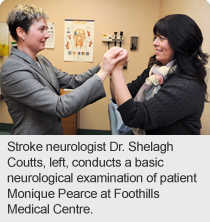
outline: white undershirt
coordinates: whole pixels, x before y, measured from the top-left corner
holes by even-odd
[[[40,68],[41,68],[40,64],[37,62],[36,62]]]

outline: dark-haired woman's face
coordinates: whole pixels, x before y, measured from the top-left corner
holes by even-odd
[[[174,53],[171,47],[170,46],[168,41],[167,38],[161,35],[155,35],[155,40],[154,38],[153,46],[155,47],[156,53],[156,59],[164,65],[166,65],[168,63],[173,59]]]

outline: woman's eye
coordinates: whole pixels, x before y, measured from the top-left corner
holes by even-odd
[[[40,28],[40,30],[42,33],[45,29],[46,28]]]

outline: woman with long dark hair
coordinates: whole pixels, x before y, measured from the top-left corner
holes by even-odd
[[[150,58],[148,67],[137,79],[126,85],[122,70],[124,65],[127,61],[126,58],[118,64],[112,72],[110,85],[113,99],[115,99],[120,113],[125,124],[133,129],[130,134],[167,135],[181,135],[200,134],[201,124],[200,120],[203,110],[205,101],[207,101],[207,87],[204,80],[206,73],[205,64],[207,63],[208,55],[202,52],[201,48],[203,40],[202,34],[200,29],[194,21],[188,16],[181,14],[169,15],[159,20],[155,25],[153,29],[154,35],[154,40],[153,45],[156,51],[155,55]]]

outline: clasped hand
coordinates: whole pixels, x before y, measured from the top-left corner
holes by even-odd
[[[119,47],[113,47],[105,53],[103,57],[103,62],[99,65],[101,65],[100,76],[102,79],[103,80],[109,75],[111,75],[114,69],[120,69],[122,70],[124,66],[128,63],[128,55],[127,50],[124,49]]]

